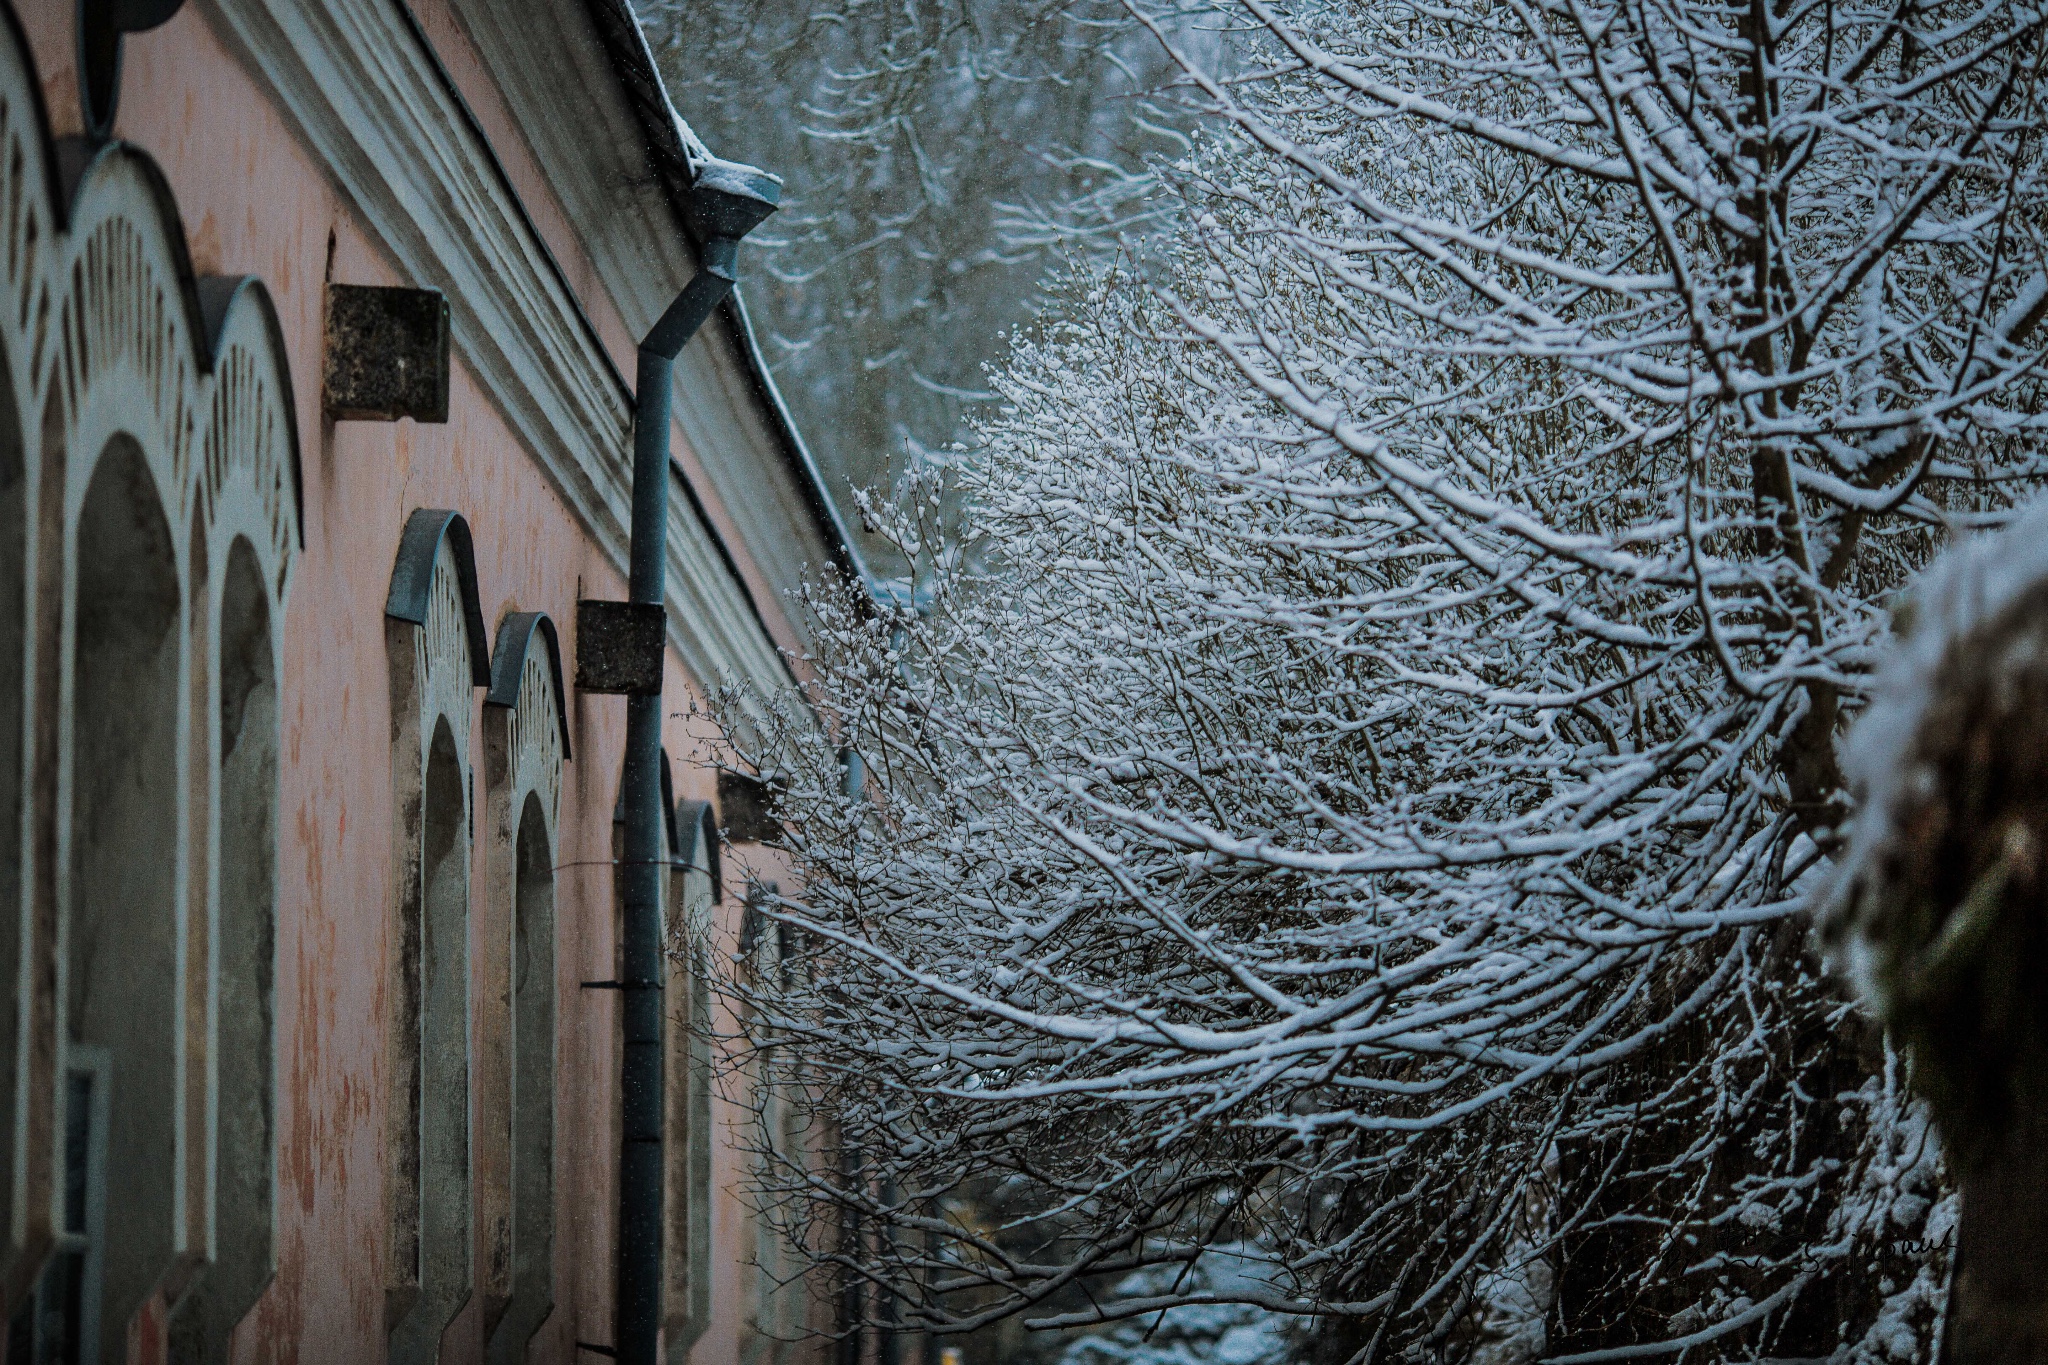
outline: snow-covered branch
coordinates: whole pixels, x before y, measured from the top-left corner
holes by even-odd
[[[1894,1358],[1933,1329],[1944,1262],[1935,1158],[1880,1037],[1825,984],[1801,914],[1850,813],[1836,752],[1896,591],[1956,525],[1994,524],[2041,482],[2042,280],[2048,245],[2038,102],[2042,12],[2010,3],[1711,5],[1692,0],[1460,0],[1290,8],[1244,0],[1245,57],[1227,78],[1159,31],[1213,130],[1158,179],[1179,228],[1144,260],[1078,267],[1058,311],[991,381],[1002,402],[947,475],[968,499],[967,536],[948,535],[932,470],[873,511],[918,571],[898,610],[821,591],[814,721],[787,714],[744,757],[781,775],[802,893],[774,901],[788,956],[744,988],[748,1016],[853,1165],[766,1159],[761,1184],[801,1231],[823,1209],[868,1231],[823,1242],[878,1319],[909,1325],[1111,1317],[1096,1287],[1227,1244],[1266,1258],[1242,1301],[1314,1322],[1344,1357],[1459,1358],[1479,1349],[1500,1296],[1541,1303],[1523,1358]],[[843,793],[837,755],[850,745],[871,774],[860,799]]]

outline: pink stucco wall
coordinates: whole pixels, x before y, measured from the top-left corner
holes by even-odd
[[[509,610],[546,610],[569,636],[577,597],[623,597],[625,587],[457,356],[447,425],[327,423],[319,410],[323,282],[404,283],[263,91],[213,32],[201,4],[188,4],[167,26],[128,41],[117,133],[157,159],[175,192],[198,271],[261,276],[273,294],[289,351],[303,450],[306,541],[284,623],[282,794],[277,996],[280,1136],[278,1278],[236,1340],[241,1360],[368,1361],[383,1357],[384,943],[392,876],[390,705],[382,610],[401,527],[414,507],[457,508],[472,525],[484,613],[492,625]],[[565,772],[560,841],[557,1305],[535,1358],[571,1361],[574,1341],[610,1342],[617,1066],[614,992],[578,990],[577,982],[614,976],[615,925],[609,867],[625,703],[571,692],[568,704],[575,758]],[[439,0],[424,0],[420,15],[614,356],[629,374],[632,341],[462,34]],[[734,1153],[722,1148],[717,1163],[715,1323],[688,1357],[696,1365],[726,1365],[740,1356],[744,1232]],[[58,134],[77,130],[70,0],[23,0],[21,6]],[[794,638],[734,528],[700,476],[697,482],[781,644]],[[712,797],[712,774],[690,763],[694,741],[678,718],[667,737],[682,795]],[[447,1337],[450,1361],[481,1357],[474,1301]],[[694,684],[670,656],[670,713],[685,710]],[[472,738],[471,773],[481,781],[480,739]],[[473,895],[485,887],[480,857]]]

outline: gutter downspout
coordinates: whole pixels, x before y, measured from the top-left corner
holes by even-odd
[[[663,1125],[663,920],[661,896],[665,824],[660,780],[663,697],[658,693],[629,696],[622,797],[625,808],[624,859],[619,869],[623,907],[621,1133],[619,1176],[619,1252],[614,1347],[621,1365],[656,1365],[662,1323]],[[670,422],[674,362],[684,346],[734,286],[738,241],[776,209],[781,181],[752,167],[710,159],[698,165],[687,208],[699,249],[700,268],[640,343],[637,362],[629,585],[630,602],[665,607]]]

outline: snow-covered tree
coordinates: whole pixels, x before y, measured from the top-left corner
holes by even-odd
[[[1223,1299],[1302,1318],[1332,1359],[1916,1358],[1936,1328],[1953,1207],[1899,1061],[1821,975],[1803,913],[1849,814],[1836,752],[1892,594],[1954,528],[1996,524],[2042,480],[2048,194],[2039,139],[2043,12],[2004,0],[1374,0],[1301,7],[1241,0],[1263,63],[1226,81],[1180,56],[1215,130],[1160,181],[1179,226],[1148,259],[1078,269],[1057,316],[1013,352],[971,460],[919,475],[870,513],[918,572],[887,607],[823,591],[811,714],[778,713],[741,748],[777,781],[802,892],[774,902],[782,962],[750,979],[746,1015],[816,1126],[798,1145],[763,1144],[761,1192],[879,1323],[970,1325],[1010,1313],[1065,1326]],[[1177,1272],[1220,1243],[1257,1248],[1271,1275],[1202,1289]],[[934,510],[947,477],[967,492],[967,537],[948,535]],[[867,784],[850,796],[841,750],[859,754]],[[1100,1293],[1143,1272],[1153,1297]]]

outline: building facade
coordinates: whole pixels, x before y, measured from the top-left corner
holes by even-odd
[[[625,0],[15,0],[0,22],[0,826],[10,851],[0,864],[0,974],[12,991],[1,1017],[5,1361],[562,1361],[603,1358],[612,1342],[620,1133],[619,910],[613,878],[625,702],[576,686],[578,601],[625,598],[635,342],[699,266],[682,209],[703,154],[668,102]],[[788,596],[809,575],[857,566],[734,300],[685,349],[676,374],[663,674],[671,789],[662,1285],[668,1361],[792,1361],[808,1307],[747,1210],[730,1109],[713,1084],[711,962],[738,951],[738,873],[718,877],[719,792],[691,706],[726,678],[787,688],[805,640]]]

